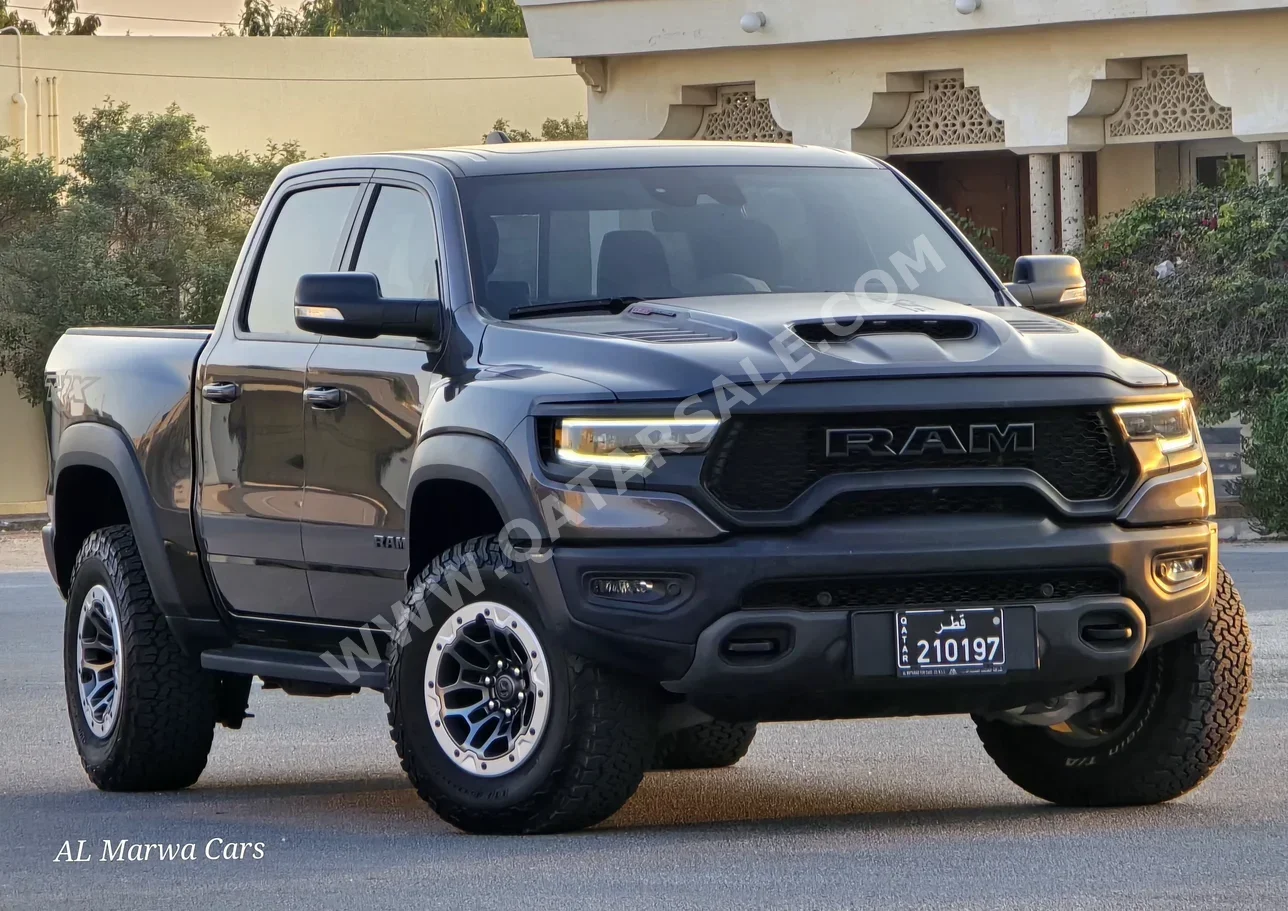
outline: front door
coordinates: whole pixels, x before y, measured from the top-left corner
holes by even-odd
[[[322,338],[308,363],[305,418],[306,484],[303,509],[303,545],[315,610],[324,619],[369,622],[378,614],[390,617],[390,609],[405,593],[408,482],[424,400],[433,387],[439,355],[423,343],[410,339],[380,338],[368,341]],[[345,264],[349,270],[376,274],[385,298],[430,299],[439,297],[439,248],[429,185],[377,177]]]
[[[304,486],[304,373],[318,339],[294,325],[294,290],[301,274],[332,271],[337,267],[364,189],[363,176],[351,175],[282,185],[246,257],[245,277],[234,293],[234,304],[198,368],[197,440],[200,448],[199,521],[211,575],[225,603],[236,612],[288,616],[313,616],[305,571],[300,522]]]

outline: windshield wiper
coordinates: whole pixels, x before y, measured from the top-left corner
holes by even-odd
[[[536,304],[515,308],[509,312],[509,319],[519,319],[561,314],[586,313],[600,311],[606,311],[610,313],[619,313],[627,307],[648,300],[665,300],[671,298],[661,297],[644,298],[640,297],[612,297],[577,301],[566,301]]]

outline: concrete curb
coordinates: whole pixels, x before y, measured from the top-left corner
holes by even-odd
[[[41,515],[16,516],[0,517],[0,533],[18,531],[38,531],[49,521],[47,516]]]

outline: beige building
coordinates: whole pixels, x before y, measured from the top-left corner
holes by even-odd
[[[157,111],[175,103],[207,127],[207,136],[215,151],[262,150],[268,142],[298,141],[309,155],[333,155],[478,142],[498,117],[535,131],[547,117],[566,118],[586,111],[586,88],[567,60],[535,60],[525,39],[98,38],[0,36],[0,97],[8,101],[0,130],[19,141],[27,154],[63,159],[77,151],[72,118],[111,98],[140,111]],[[0,516],[44,511],[47,453],[42,414],[19,398],[12,377],[0,376],[0,425],[6,432],[0,455]]]
[[[993,230],[995,245],[1010,255],[1078,247],[1088,218],[1118,211],[1137,198],[1221,180],[1229,156],[1243,159],[1253,175],[1279,180],[1288,132],[1288,3],[1283,0],[610,0],[520,0],[537,57],[571,57],[588,85],[591,137],[737,139],[808,143],[856,150],[892,160],[940,203]]]

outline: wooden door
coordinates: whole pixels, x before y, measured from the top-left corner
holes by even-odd
[[[907,160],[895,164],[938,204],[968,218],[980,228],[990,232],[991,246],[1013,258],[1024,252],[1028,220],[1021,204],[1023,177],[1020,166],[1024,160],[1010,153],[965,155],[935,160]]]

